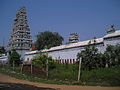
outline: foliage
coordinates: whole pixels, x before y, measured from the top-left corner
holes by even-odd
[[[57,63],[57,67],[53,69],[49,70],[49,79],[59,80],[66,81],[76,81],[77,79],[78,68],[78,64],[61,64]]]
[[[63,39],[64,38],[57,33],[58,32],[54,32],[44,31],[46,32],[42,32],[37,35],[37,40],[35,44],[36,44],[37,49],[42,50],[40,49],[45,49],[46,47],[49,48],[56,46],[58,46],[62,44]]]
[[[105,55],[106,63],[107,63],[109,67],[120,66],[120,45],[114,45],[116,46],[110,45],[108,45],[104,54]]]
[[[87,70],[82,71],[84,70],[82,70],[81,75],[81,80],[80,78],[81,82],[80,83],[76,83],[77,77],[78,66],[77,66],[78,64],[57,64],[58,67],[57,67],[53,69],[49,70],[49,76],[48,80],[36,77],[37,76],[33,76],[27,73],[20,73],[21,71],[21,67],[15,67],[14,71],[16,72],[13,72],[13,68],[11,67],[5,67],[5,66],[0,68],[0,73],[3,73],[19,79],[20,79],[36,82],[48,83],[61,84],[72,84],[83,85],[87,85],[104,86],[120,86],[120,70],[119,66],[118,68],[105,68],[90,70],[91,71]],[[67,67],[65,66],[67,65]]]
[[[119,79],[120,75],[120,68],[102,68],[100,69],[96,69],[89,71],[82,71],[81,80],[83,82],[87,84],[90,84],[91,83],[95,85],[104,86],[104,85],[109,86],[119,86],[120,84],[120,77]]]
[[[12,65],[13,65],[13,62],[17,67],[20,63],[20,55],[16,52],[17,51],[13,49],[11,54],[10,55],[9,60],[9,64]]]
[[[116,45],[112,46],[114,45],[109,45],[106,47],[106,51],[102,54],[103,53],[99,53],[97,48],[95,48],[95,44],[91,45],[89,45],[85,47],[85,49],[81,51],[81,52],[77,54],[77,58],[79,59],[82,58],[82,69],[85,69],[89,70],[97,68],[113,67],[117,67],[120,66],[120,45],[118,45],[120,44]]]
[[[0,46],[0,54],[5,54],[5,52],[6,52],[4,47],[2,46]]]
[[[39,55],[41,56],[36,56],[33,60],[32,58],[32,63],[35,65],[39,66],[45,69],[47,64],[47,59],[48,61],[48,65],[49,69],[52,69],[56,67],[56,62],[52,59],[53,58],[46,55]]]
[[[82,69],[84,69],[91,70],[91,69],[104,67],[104,62],[102,58],[103,56],[100,52],[99,54],[97,47],[96,49],[94,45],[89,45],[87,46],[86,46],[84,50],[79,53],[78,52],[77,58],[80,59],[81,57],[82,61]]]
[[[11,67],[5,66],[7,67],[1,67],[0,69],[0,73],[3,73],[8,75],[12,77],[13,77],[24,80],[35,82],[45,83],[56,84],[69,84],[67,83],[63,81],[62,81],[48,80],[34,76],[28,73],[21,73],[21,67],[15,67],[14,71],[13,73],[13,68]]]

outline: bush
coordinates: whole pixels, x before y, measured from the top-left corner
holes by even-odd
[[[46,55],[39,55],[41,56],[36,56],[32,61],[33,64],[37,66],[41,66],[39,67],[46,69],[47,61],[48,59],[48,64],[49,70],[52,69],[54,69],[56,67],[56,63],[55,60],[51,59],[53,58]]]
[[[11,55],[10,53],[9,61],[10,65],[13,65],[13,62],[17,67],[20,63],[20,55],[16,52],[17,51],[13,49]]]
[[[90,71],[82,71],[81,80],[82,82],[86,82],[87,84],[93,82],[94,82],[94,84],[98,85],[96,84],[103,86],[103,85],[112,86],[120,86],[120,77],[119,79],[120,75],[120,68],[103,68],[99,69],[95,69]]]
[[[57,67],[49,71],[49,78],[52,79],[58,80],[69,81],[76,81],[77,79],[77,75],[78,69],[76,69],[77,67],[77,65],[73,64],[61,64],[57,63]]]

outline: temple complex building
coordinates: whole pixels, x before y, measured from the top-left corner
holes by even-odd
[[[99,52],[104,53],[106,51],[106,47],[109,45],[115,45],[120,44],[120,30],[115,30],[115,27],[112,25],[110,29],[108,29],[107,34],[101,38],[94,38],[90,40],[75,42],[77,43],[71,43],[64,45],[62,45],[50,48],[51,49],[47,49],[40,51],[44,53],[47,52],[48,56],[50,56],[55,60],[57,60],[62,63],[73,63],[77,61],[77,54],[83,50],[84,50],[86,46],[92,44],[90,45],[94,44],[97,49],[98,47]],[[29,52],[26,52],[25,55],[25,61],[30,60],[36,56],[40,54],[38,54],[39,52],[37,51],[33,51]]]
[[[12,50],[13,49],[15,49],[21,56],[21,58],[25,58],[24,57],[25,52],[29,51],[31,49],[32,45],[32,38],[30,33],[30,29],[28,25],[28,22],[26,14],[26,8],[24,7],[22,8],[17,12],[16,17],[14,20],[13,29],[10,37],[8,46],[7,50],[8,52]]]
[[[77,33],[72,33],[71,35],[70,33],[69,39],[69,43],[75,43],[79,41],[79,37]]]

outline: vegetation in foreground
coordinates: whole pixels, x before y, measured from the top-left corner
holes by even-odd
[[[64,84],[81,85],[87,85],[104,86],[120,86],[120,61],[119,57],[120,51],[120,45],[112,46],[108,46],[106,49],[105,53],[99,53],[98,49],[93,46],[95,45],[90,45],[86,47],[85,48],[85,49],[79,53],[78,53],[77,57],[82,59],[81,73],[80,82],[77,82],[78,74],[79,61],[73,64],[69,64],[65,63],[66,64],[61,64],[57,62],[50,57],[49,57],[46,55],[42,55],[35,57],[32,61],[33,65],[39,66],[40,67],[47,71],[46,67],[48,66],[48,77],[45,79],[39,76],[39,77],[36,76],[29,73],[21,73],[21,67],[16,63],[15,63],[17,67],[14,68],[14,70],[13,72],[12,64],[8,67],[1,67],[0,70],[1,73],[4,73],[17,78],[31,81],[36,82],[50,83],[59,84]],[[14,58],[9,60],[13,60],[14,59],[19,61],[19,58],[17,57],[12,57]],[[11,55],[11,57],[13,56],[15,55]],[[47,63],[48,60],[48,65]],[[17,62],[16,60],[15,62]]]
[[[32,61],[33,64],[42,68],[47,71],[46,67],[48,66],[48,75],[47,79],[42,79],[44,78],[33,76],[31,73],[31,75],[28,73],[21,73],[21,69],[19,66],[20,63],[16,63],[19,62],[19,61],[20,56],[13,52],[12,51],[13,55],[11,54],[9,63],[10,65],[11,66],[15,66],[11,64],[14,64],[19,67],[15,67],[13,72],[13,70],[12,67],[1,67],[0,70],[1,73],[4,73],[17,78],[31,81],[38,82],[48,83],[61,84],[83,85],[87,85],[106,86],[120,86],[120,49],[120,45],[114,45],[116,46],[109,45],[106,49],[105,53],[100,53],[96,47],[95,49],[95,42],[94,40],[94,44],[90,44],[87,46],[86,46],[84,50],[79,53],[78,52],[77,58],[80,59],[81,57],[82,61],[80,82],[77,82],[78,72],[79,61],[73,64],[66,64],[68,63],[63,64],[59,64],[59,63],[54,61],[52,58],[47,56],[47,52],[46,51],[46,55],[42,55],[35,57]],[[15,61],[14,62],[14,63],[11,62]],[[48,64],[47,62],[48,60]]]
[[[63,66],[61,67],[60,67],[57,69],[56,69],[49,71],[49,77],[48,79],[44,79],[39,77],[34,76],[28,73],[21,73],[21,69],[20,67],[16,67],[13,72],[13,68],[11,67],[1,67],[0,69],[0,73],[3,73],[11,76],[16,78],[30,81],[37,82],[47,83],[58,84],[75,85],[84,85],[101,86],[120,86],[120,68],[105,68],[90,70],[82,71],[81,76],[80,82],[79,83],[75,80],[77,80],[77,70],[75,71],[74,72],[75,66],[73,65],[67,65],[67,66],[63,64],[64,65],[60,64],[58,64]],[[72,69],[73,67],[74,69]]]

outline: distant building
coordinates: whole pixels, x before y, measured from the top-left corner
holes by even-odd
[[[8,58],[5,54],[1,54],[0,57],[0,67],[2,65],[6,65],[8,62]]]
[[[21,58],[25,58],[24,57],[25,52],[29,51],[31,49],[32,45],[32,38],[30,33],[30,29],[28,25],[28,22],[26,14],[26,8],[24,7],[22,8],[17,12],[16,17],[14,20],[13,31],[12,29],[11,37],[10,37],[8,46],[7,50],[8,52],[12,50],[13,49],[15,49],[21,56]]]
[[[77,33],[72,33],[71,35],[70,33],[69,39],[69,43],[75,43],[79,41],[79,37]]]
[[[31,60],[35,57],[39,55],[40,55],[40,51],[34,50],[36,51],[30,51],[25,53],[24,63],[27,64],[31,63]]]
[[[65,45],[64,45],[53,47],[52,48],[45,50],[40,51],[45,53],[46,51],[50,57],[51,55],[53,59],[58,60],[60,61],[58,62],[65,63],[73,63],[77,61],[77,54],[83,50],[84,50],[85,46],[89,45],[90,44],[94,44],[97,49],[98,47],[99,52],[104,53],[106,49],[107,46],[110,45],[115,45],[120,44],[120,30],[115,31],[113,33],[113,31],[110,33],[106,33],[108,34],[101,38],[95,38],[91,40],[81,41],[76,43],[72,43]],[[29,51],[27,54],[26,52],[27,58],[29,58],[29,54],[31,55]]]

